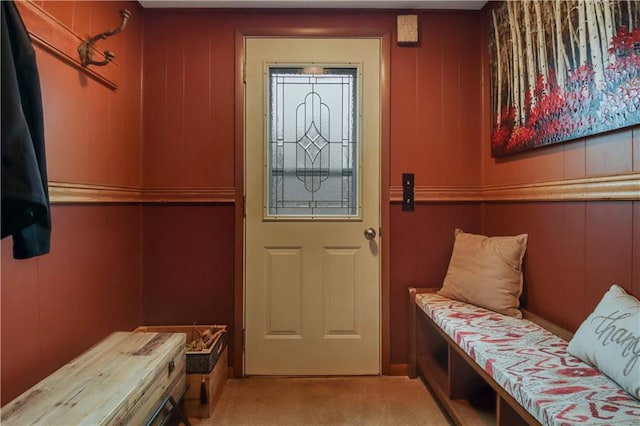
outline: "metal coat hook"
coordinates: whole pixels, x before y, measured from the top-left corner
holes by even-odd
[[[105,58],[103,61],[94,61],[92,58],[93,45],[100,39],[104,39],[117,34],[124,30],[131,15],[131,13],[127,10],[124,9],[119,11],[122,18],[122,22],[118,28],[101,33],[94,36],[93,37],[82,42],[78,48],[78,52],[80,56],[82,66],[86,67],[90,65],[102,66],[106,65],[115,58],[115,54],[109,51],[103,51]]]

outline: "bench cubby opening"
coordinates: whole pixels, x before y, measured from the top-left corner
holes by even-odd
[[[458,424],[491,425],[497,425],[497,395],[495,391],[465,359],[461,353],[449,344],[448,339],[425,313],[415,307],[416,311],[416,323],[418,330],[416,337],[416,352],[417,372],[423,376],[450,416]]]
[[[472,424],[477,424],[496,425],[496,411],[497,397],[496,393],[469,364],[454,347],[449,346],[449,369],[448,373],[449,383],[449,399],[454,407],[466,421],[473,420]]]
[[[409,376],[413,378],[420,374],[453,421],[459,425],[502,425],[506,426],[539,425],[538,421],[522,407],[472,359],[415,303],[417,293],[435,293],[435,288],[410,289],[410,355]]]
[[[449,379],[448,375],[449,367],[449,348],[445,340],[439,334],[432,324],[431,319],[424,315],[420,315],[418,321],[418,326],[420,330],[418,334],[418,347],[417,358],[418,368],[430,376],[430,382],[438,388],[437,392],[441,392],[445,395],[449,396]]]
[[[525,426],[529,424],[518,413],[512,406],[508,404],[504,398],[499,397],[497,401],[497,420],[496,424],[499,426]]]

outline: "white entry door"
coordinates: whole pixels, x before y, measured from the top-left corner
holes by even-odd
[[[379,241],[380,191],[380,39],[333,39],[245,38],[246,75],[245,98],[245,373],[249,375],[343,375],[380,373],[380,264]]]

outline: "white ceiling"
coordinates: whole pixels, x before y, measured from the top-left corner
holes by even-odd
[[[144,8],[355,8],[378,9],[441,9],[480,10],[488,1],[471,0],[357,0],[138,0]]]

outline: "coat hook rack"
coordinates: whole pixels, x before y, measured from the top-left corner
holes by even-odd
[[[78,48],[78,52],[80,56],[82,66],[86,67],[89,65],[104,66],[111,62],[115,58],[115,54],[109,51],[105,51],[103,52],[105,59],[102,61],[94,61],[92,58],[93,45],[100,39],[104,39],[117,34],[124,30],[131,15],[130,11],[122,9],[120,13],[122,21],[119,27],[96,35],[82,42]]]

